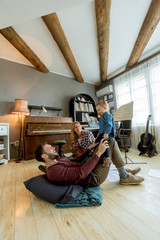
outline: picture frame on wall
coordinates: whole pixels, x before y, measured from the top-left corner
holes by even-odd
[[[113,93],[109,94],[108,95],[108,100],[113,100],[113,96],[114,98]]]
[[[107,95],[104,96],[104,101],[107,101]]]
[[[110,112],[113,116],[114,112],[114,107],[111,107],[110,110]]]

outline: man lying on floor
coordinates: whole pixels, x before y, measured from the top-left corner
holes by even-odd
[[[102,140],[97,148],[96,152],[87,162],[83,162],[86,157],[89,156],[91,149],[95,147],[98,143],[93,142],[91,146],[83,154],[76,158],[70,159],[62,157],[59,157],[57,152],[56,152],[54,147],[46,143],[43,143],[38,146],[35,152],[35,156],[37,161],[44,162],[46,165],[47,178],[52,182],[56,184],[63,185],[71,185],[71,184],[84,186],[84,188],[101,185],[106,179],[109,171],[111,162],[112,161],[103,163],[103,159],[101,159],[101,156],[107,148],[110,148],[110,156],[114,165],[115,165],[118,170],[120,177],[120,184],[126,185],[135,184],[139,184],[145,179],[140,176],[135,176],[135,174],[139,172],[140,168],[133,169],[133,170],[124,168],[125,164],[117,143],[112,137],[109,142]]]

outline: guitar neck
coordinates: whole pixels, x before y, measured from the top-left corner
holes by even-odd
[[[149,123],[151,116],[152,115],[149,115],[147,121],[146,127],[146,131],[144,136],[144,140],[146,143],[148,139],[148,135]]]
[[[77,149],[69,142],[65,139],[65,140],[70,147],[76,152],[77,152]]]
[[[149,119],[147,122],[146,128],[145,137],[149,136],[148,135],[149,123]]]

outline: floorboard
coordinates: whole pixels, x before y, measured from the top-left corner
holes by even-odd
[[[76,240],[122,240],[159,240],[160,238],[160,178],[150,177],[148,173],[150,169],[160,170],[160,156],[158,155],[151,158],[144,156],[139,156],[138,151],[130,149],[128,155],[135,164],[125,164],[129,168],[133,168],[138,166],[142,168],[140,175],[145,177],[145,181],[141,184],[137,186],[125,186],[121,185],[117,182],[113,182],[105,181],[101,186],[103,201],[102,206],[72,208],[64,209],[55,208],[53,204],[48,203],[36,197],[24,187],[23,181],[43,173],[37,168],[39,164],[36,160],[24,161],[19,163],[11,162],[5,165],[0,165],[0,174],[1,178],[0,185],[0,240]],[[139,162],[146,162],[146,164],[139,164]]]

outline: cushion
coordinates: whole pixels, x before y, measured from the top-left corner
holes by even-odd
[[[54,184],[48,180],[46,174],[38,176],[37,176],[27,180],[24,183],[25,187],[36,196],[46,201],[54,204],[57,203],[66,203],[71,201],[79,195],[83,190],[83,189],[81,186],[77,185],[68,185],[70,186],[62,185],[58,185]]]
[[[86,189],[83,190],[75,199],[70,202],[66,203],[56,203],[55,206],[57,208],[68,208],[73,207],[90,206],[98,206],[102,204],[102,194],[100,186],[96,186],[94,187],[90,187]]]

